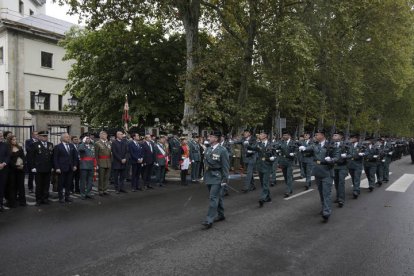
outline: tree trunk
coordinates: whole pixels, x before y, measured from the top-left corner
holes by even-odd
[[[247,101],[248,93],[249,79],[251,75],[252,71],[252,62],[253,58],[254,42],[256,37],[257,29],[257,7],[258,3],[254,0],[249,0],[249,20],[247,38],[244,49],[243,61],[240,73],[240,88],[238,98],[238,105],[240,109],[236,123],[237,125],[236,130],[242,126],[242,113]]]
[[[199,132],[196,122],[197,118],[197,111],[195,107],[200,99],[200,90],[199,79],[197,76],[196,71],[199,64],[199,29],[200,7],[200,0],[182,0],[177,2],[177,7],[180,13],[181,19],[184,25],[186,41],[186,72],[185,95],[184,113],[182,123],[185,133]]]

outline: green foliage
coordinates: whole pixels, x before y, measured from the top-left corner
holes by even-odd
[[[165,122],[180,124],[185,103],[190,103],[195,109],[190,120],[202,127],[217,127],[227,131],[235,131],[234,126],[264,127],[270,130],[276,115],[288,118],[288,125],[291,130],[299,128],[332,127],[363,133],[382,133],[390,135],[414,135],[414,62],[413,1],[409,0],[310,0],[298,1],[274,0],[252,1],[197,0],[85,1],[60,0],[71,4],[74,12],[84,14],[89,28],[98,30],[73,30],[62,44],[68,49],[67,59],[75,60],[66,90],[82,98],[81,109],[87,122],[98,124],[119,124],[125,94],[130,95],[133,117],[139,117],[141,123],[150,122],[156,116]],[[188,33],[192,20],[197,22],[200,13],[202,22],[198,36],[191,45],[192,34]],[[189,71],[188,62],[192,57],[194,61]]]

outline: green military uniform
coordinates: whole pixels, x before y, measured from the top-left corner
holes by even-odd
[[[392,157],[394,150],[390,142],[386,140],[384,140],[383,149],[384,156],[383,161],[383,182],[387,183],[389,180],[389,167],[392,160]]]
[[[338,142],[335,142],[335,147],[339,152],[340,156],[334,166],[334,181],[336,192],[336,203],[338,203],[338,206],[341,207],[344,205],[345,199],[345,179],[348,174],[348,168],[347,164],[348,160],[352,157],[350,153],[349,147],[342,141]]]
[[[364,156],[364,168],[369,185],[369,191],[373,191],[375,187],[375,175],[377,170],[378,162],[380,157],[379,155],[380,153],[379,148],[372,144],[372,142],[369,142],[369,143],[365,145]],[[373,140],[372,136],[365,139],[369,141]]]
[[[312,171],[312,175],[315,176],[315,181],[318,187],[322,209],[321,214],[324,220],[327,221],[332,213],[331,206],[331,199],[332,185],[334,172],[333,170],[335,162],[339,159],[340,155],[338,150],[327,141],[325,140],[319,143],[316,143],[307,147],[301,146],[300,150],[306,152],[313,152],[314,164]],[[325,134],[324,130],[318,130],[317,133]]]
[[[304,175],[306,186],[305,184],[305,189],[307,190],[311,187],[312,175],[312,170],[314,162],[312,153],[310,152],[301,152],[302,159],[301,160],[303,173]],[[309,139],[307,140],[301,141],[300,144],[302,146],[307,147],[313,144],[313,142]]]
[[[199,176],[200,170],[201,156],[200,147],[198,143],[194,138],[198,138],[198,134],[194,133],[193,135],[193,139],[190,140],[188,144],[190,153],[189,157],[191,161],[191,181],[193,182],[197,181],[200,177]]]
[[[349,145],[349,153],[351,157],[348,161],[348,169],[351,176],[353,187],[353,196],[355,200],[360,194],[360,184],[363,166],[363,160],[364,152],[363,145],[358,142],[356,142]],[[354,135],[350,137],[353,138],[359,138],[359,136],[358,135]]]
[[[254,147],[249,147],[250,150],[254,150],[258,153],[258,157],[256,167],[259,173],[260,182],[261,182],[262,191],[259,202],[262,207],[264,202],[271,202],[271,197],[269,187],[270,174],[272,169],[272,165],[276,158],[273,156],[276,154],[274,149],[272,143],[266,139],[257,143]]]
[[[293,193],[293,165],[296,154],[296,151],[297,147],[295,142],[292,138],[287,141],[282,141],[280,142],[278,147],[277,148],[279,155],[279,165],[282,169],[283,174],[286,186],[285,198],[286,197],[287,197]]]
[[[87,144],[85,143],[81,143],[78,149],[80,156],[80,190],[81,198],[83,199],[88,197],[91,198],[90,192],[91,192],[93,184],[94,173],[95,163],[96,165],[95,152],[94,147],[92,143]]]
[[[98,140],[100,141],[95,142],[94,146],[95,152],[95,157],[97,161],[99,178],[98,187],[99,194],[107,193],[110,173],[111,167],[111,155],[112,157],[111,148],[111,143],[112,142],[108,141]]]
[[[277,172],[278,164],[278,155],[275,149],[275,159],[273,162],[271,170],[270,179],[270,186],[272,186],[272,187],[276,185]],[[280,142],[274,139],[272,142],[272,146],[274,149],[278,148]]]
[[[228,182],[229,172],[229,156],[227,150],[222,146],[218,144],[207,148],[205,153],[204,160],[205,168],[204,181],[208,188],[210,196],[209,197],[210,200],[207,217],[204,225],[209,225],[210,227],[216,218],[220,219],[224,219],[223,195],[222,191],[224,185]],[[214,132],[214,136],[221,136],[221,132]]]

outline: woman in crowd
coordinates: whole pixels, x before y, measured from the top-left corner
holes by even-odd
[[[181,155],[180,166],[181,172],[180,177],[181,175],[181,184],[186,186],[187,184],[186,178],[187,176],[190,163],[189,154],[189,148],[187,143],[187,139],[184,137],[182,138],[181,139]]]
[[[18,145],[16,136],[12,135],[7,138],[7,142],[9,146],[10,152],[10,164],[8,174],[8,179],[6,188],[6,192],[7,206],[11,208],[17,207],[18,203],[22,206],[26,206],[25,188],[24,185],[25,173],[24,169],[25,157],[23,149],[20,145]]]

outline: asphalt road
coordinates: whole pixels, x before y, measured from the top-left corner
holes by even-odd
[[[343,209],[335,206],[329,223],[321,223],[319,197],[316,189],[287,200],[283,200],[284,184],[282,180],[270,190],[274,201],[258,209],[259,189],[244,195],[231,190],[231,196],[225,198],[225,221],[217,223],[209,231],[202,230],[201,221],[205,218],[208,201],[207,191],[203,184],[196,184],[186,187],[173,183],[166,187],[144,192],[115,195],[86,201],[76,200],[72,205],[54,203],[50,206],[18,208],[0,214],[0,275],[218,275],[414,275],[414,189],[412,184],[405,192],[393,192],[385,190],[405,174],[414,174],[414,167],[407,158],[392,163],[390,182],[371,192],[364,188],[359,199],[352,199],[350,181],[347,181],[347,200]],[[303,192],[303,183],[295,181],[294,195]],[[232,180],[231,186],[238,191],[242,188],[240,180]]]

